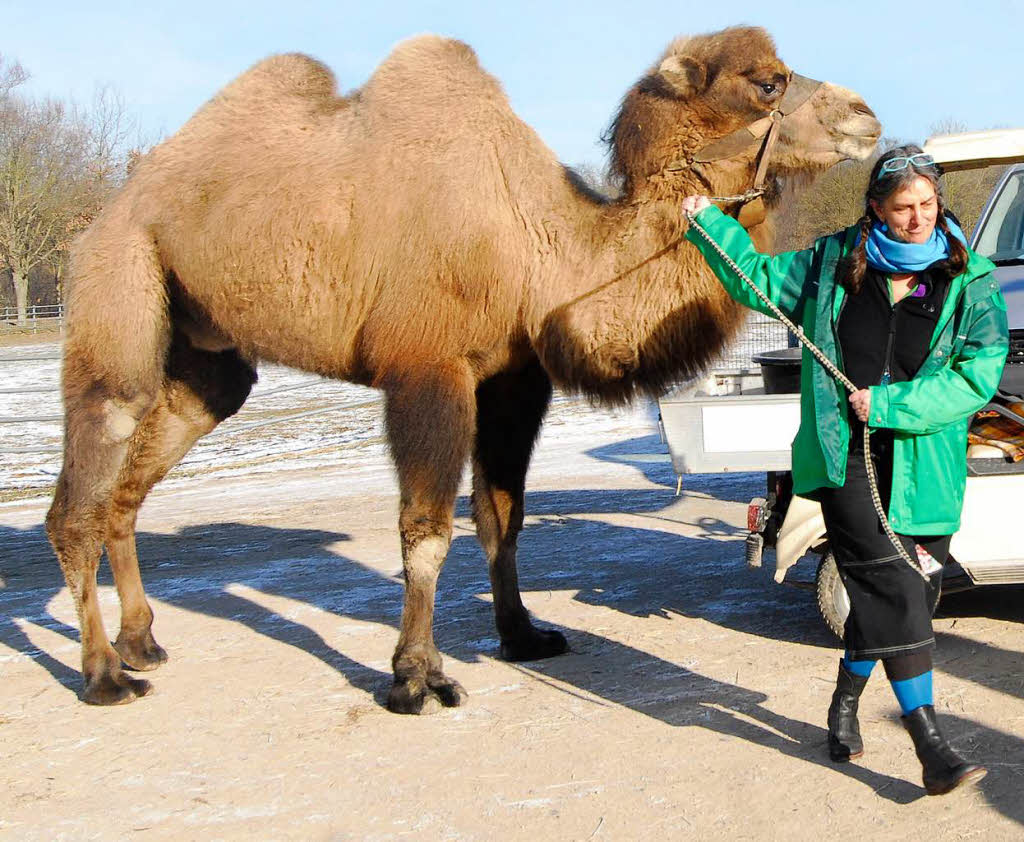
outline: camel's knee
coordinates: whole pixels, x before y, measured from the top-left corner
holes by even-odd
[[[450,536],[452,525],[452,514],[446,511],[444,506],[433,506],[429,507],[412,504],[404,506],[399,517],[399,529],[404,539],[414,543],[424,539],[440,535]]]
[[[403,557],[407,574],[413,573],[419,575],[436,575],[444,561],[450,544],[452,531],[452,514],[441,511],[423,511],[411,506],[402,511],[399,521],[399,528],[402,544]]]
[[[448,536],[433,535],[427,537],[423,537],[415,541],[408,541],[403,535],[403,557],[405,574],[408,581],[430,581],[436,579],[445,561],[450,543]]]

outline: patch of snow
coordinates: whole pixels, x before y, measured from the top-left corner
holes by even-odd
[[[345,465],[347,470],[364,471],[388,461],[381,392],[275,365],[260,365],[258,382],[242,410],[201,440],[169,474],[163,485],[178,484],[196,475],[226,477]],[[0,361],[0,419],[25,419],[24,423],[0,423],[0,488],[9,489],[51,489],[60,471],[63,428],[59,386],[60,366],[56,345],[4,349]],[[554,436],[561,443],[606,439],[617,432],[627,439],[650,437],[657,431],[657,406],[648,401],[623,409],[598,409],[581,397],[556,394],[538,441],[537,458],[545,468],[565,457],[561,449],[545,450],[544,443]],[[638,443],[630,451],[595,455],[598,460],[655,468]],[[52,387],[48,392],[10,392],[37,387]]]

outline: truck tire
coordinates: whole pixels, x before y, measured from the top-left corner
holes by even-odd
[[[831,631],[841,639],[843,636],[845,623],[850,609],[848,596],[840,576],[833,552],[829,549],[823,555],[817,569],[815,580],[818,607],[822,617]]]
[[[826,624],[835,635],[842,639],[846,620],[850,609],[849,599],[839,573],[833,552],[829,549],[823,555],[817,569],[815,579],[817,600],[820,613]],[[936,592],[935,603],[932,607],[932,614],[934,614],[943,593],[940,587]]]

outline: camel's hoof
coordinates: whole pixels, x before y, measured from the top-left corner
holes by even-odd
[[[88,704],[110,706],[130,703],[139,697],[149,695],[153,690],[152,684],[147,680],[131,678],[122,672],[112,674],[104,674],[86,683],[81,699]]]
[[[125,665],[135,671],[149,671],[154,670],[168,661],[168,654],[154,639],[148,630],[143,637],[137,638],[131,638],[120,635],[112,645]]]
[[[502,640],[500,651],[502,659],[513,662],[537,660],[552,657],[565,653],[569,648],[567,638],[561,633],[554,630],[542,630],[531,627],[525,635],[512,639]]]
[[[388,697],[387,706],[391,712],[402,714],[429,715],[439,712],[443,707],[457,707],[463,705],[469,696],[459,683],[442,675],[435,677],[428,677],[426,684],[421,680],[409,680],[393,684]]]

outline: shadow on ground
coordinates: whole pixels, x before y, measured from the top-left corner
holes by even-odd
[[[397,628],[401,613],[402,582],[340,553],[348,535],[314,529],[282,529],[225,522],[189,528],[176,535],[141,533],[138,542],[149,593],[158,602],[232,621],[318,658],[382,704],[391,675],[356,661],[309,628],[228,590],[237,585],[309,604],[332,614]],[[583,586],[576,599],[638,616],[681,614],[768,638],[830,645],[808,594],[753,581],[722,535],[692,538],[556,515],[547,515],[524,531],[521,542],[523,587],[532,592]],[[854,778],[885,798],[903,804],[924,795],[920,787],[859,765],[831,766],[824,755],[825,729],[772,711],[765,694],[736,683],[720,681],[630,646],[587,631],[568,630],[573,650],[566,656],[515,668],[570,693],[578,691],[596,704],[618,704],[671,725],[706,728]],[[6,588],[0,592],[0,644],[32,658],[59,682],[77,692],[79,674],[32,644],[23,626],[36,623],[77,641],[77,630],[52,617],[48,605],[63,583],[40,528],[26,532],[0,528],[2,546],[20,548],[24,562],[16,569],[4,561]],[[474,538],[457,537],[438,591],[436,642],[450,660],[469,662],[494,655],[497,648],[489,602],[480,596],[489,590],[485,565]],[[962,721],[950,733],[971,731],[972,755],[981,758],[999,750],[1010,763],[1024,762],[1024,745],[1018,738]],[[1024,806],[1010,796],[1006,781],[990,775],[985,791],[992,804],[1024,824]],[[959,645],[977,646],[947,634],[948,666],[955,669]],[[534,512],[559,509],[559,494],[532,501]],[[1002,661],[996,667],[1008,670],[1014,654],[1001,650],[990,655]],[[104,565],[101,582],[111,583]]]

